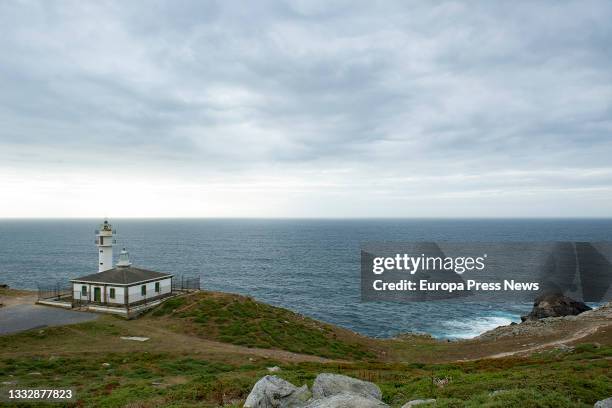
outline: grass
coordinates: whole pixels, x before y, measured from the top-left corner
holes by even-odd
[[[195,406],[212,407],[221,406],[232,407],[241,405],[255,382],[267,373],[266,367],[278,364],[282,369],[277,375],[297,385],[306,384],[310,386],[318,373],[325,372],[341,373],[377,383],[382,388],[384,401],[395,407],[399,407],[409,400],[423,398],[437,398],[437,407],[585,407],[612,394],[612,347],[584,345],[569,353],[546,353],[527,359],[501,359],[449,364],[410,364],[369,362],[343,363],[287,363],[265,359],[234,364],[212,358],[203,359],[184,354],[162,353],[91,353],[74,356],[49,357],[45,356],[0,359],[0,381],[15,381],[23,388],[46,387],[70,387],[76,389],[78,401],[74,406],[122,407]],[[432,379],[448,379],[448,384],[441,386],[435,385]]]
[[[269,373],[267,367],[278,365],[282,370],[275,374],[299,386],[305,384],[311,386],[317,374],[324,372],[339,373],[374,382],[382,388],[384,401],[394,407],[400,407],[409,400],[435,398],[437,407],[591,407],[595,401],[612,396],[612,349],[608,332],[603,330],[594,340],[602,344],[578,344],[572,352],[553,351],[522,358],[449,362],[448,356],[466,356],[470,349],[482,348],[483,344],[471,342],[448,343],[422,337],[383,341],[364,338],[348,331],[310,319],[286,310],[259,303],[242,296],[205,292],[185,297],[170,299],[140,319],[129,321],[106,315],[94,321],[74,325],[46,328],[0,337],[0,383],[8,382],[12,388],[74,388],[78,400],[68,406],[99,407],[240,407],[256,380]],[[121,340],[121,336],[144,336],[151,338],[145,343]],[[308,354],[312,356],[291,355],[279,349]],[[323,360],[312,355],[329,357],[334,360]]]
[[[358,336],[330,325],[308,318],[285,309],[268,305],[243,296],[210,292],[201,292],[190,296],[172,299],[166,302],[149,314],[148,318],[160,318],[180,319],[181,323],[176,325],[178,330],[209,339],[242,346],[284,350],[297,353],[316,355],[329,358],[362,360],[375,358],[376,354],[363,343],[358,341]]]

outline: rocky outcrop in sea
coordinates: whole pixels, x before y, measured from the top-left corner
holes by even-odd
[[[532,311],[527,315],[521,317],[522,322],[529,321],[552,317],[561,317],[565,316],[578,315],[592,309],[584,303],[570,298],[559,293],[549,293],[536,298]]]

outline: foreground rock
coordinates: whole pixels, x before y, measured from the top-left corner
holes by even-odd
[[[594,404],[594,408],[612,408],[612,397],[611,397],[604,400],[598,401]]]
[[[414,407],[420,405],[427,404],[431,404],[436,402],[436,399],[428,399],[424,400],[421,399],[417,400],[410,401],[402,406],[402,408],[409,408]]]
[[[312,400],[303,408],[379,408],[388,407],[388,405],[376,399],[353,393],[347,392],[327,397]]]
[[[539,297],[535,301],[532,311],[528,315],[520,317],[522,321],[538,320],[544,318],[576,315],[592,309],[582,302],[576,301],[568,297],[558,293],[553,294],[546,294]]]
[[[288,382],[276,376],[267,375],[261,379],[255,384],[244,405],[245,408],[289,408],[303,406],[303,404],[311,396],[306,385],[299,388]]]
[[[372,383],[341,375],[333,374],[321,374],[316,377],[313,386],[313,394],[309,392],[307,386],[298,387],[276,376],[268,375],[259,380],[254,386],[245,403],[244,408],[380,408],[389,406],[381,402],[382,394],[378,386]]]
[[[378,400],[382,399],[382,393],[379,387],[375,384],[346,376],[336,374],[322,373],[317,376],[314,382],[312,390],[313,398],[322,398],[344,393],[351,393]]]

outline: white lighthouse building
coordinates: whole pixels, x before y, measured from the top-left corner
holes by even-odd
[[[133,266],[125,248],[121,251],[117,264],[113,266],[113,246],[115,242],[115,231],[110,223],[106,219],[96,231],[96,243],[99,253],[99,259],[98,272],[69,280],[73,286],[72,295],[72,307],[84,307],[91,311],[115,313],[130,317],[160,303],[168,297],[172,296],[172,282],[173,274],[157,272]]]
[[[39,304],[99,312],[117,314],[128,318],[135,317],[146,310],[159,304],[169,298],[183,292],[200,289],[200,278],[196,277],[184,279],[182,276],[180,281],[173,285],[174,274],[158,272],[141,268],[133,265],[128,252],[125,248],[121,251],[117,263],[113,266],[113,247],[115,243],[115,230],[106,219],[95,232],[96,238],[95,243],[98,250],[98,272],[71,279],[72,293],[56,293],[48,297],[41,297],[39,292]]]
[[[95,232],[96,236],[95,242],[99,251],[99,259],[98,272],[102,272],[113,268],[113,246],[116,242],[114,235],[116,233],[111,224],[106,219]]]

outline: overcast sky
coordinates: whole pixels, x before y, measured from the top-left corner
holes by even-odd
[[[612,1],[536,2],[324,1],[289,2],[121,1],[0,1],[0,217],[216,217],[435,217],[612,216]]]

